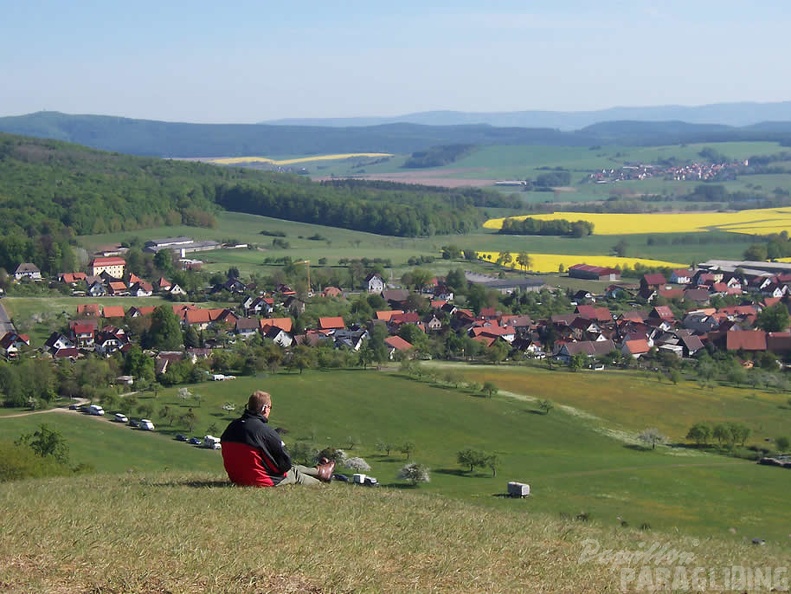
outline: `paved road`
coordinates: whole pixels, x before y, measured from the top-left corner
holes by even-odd
[[[6,334],[7,332],[11,332],[15,331],[14,326],[9,317],[2,303],[0,303],[0,338]]]

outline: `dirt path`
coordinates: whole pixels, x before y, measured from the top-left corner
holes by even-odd
[[[9,418],[16,418],[39,414],[42,414],[56,412],[76,412],[67,408],[59,407],[49,409],[32,411],[31,411],[0,416],[0,421]],[[77,406],[85,405],[89,403],[90,399],[81,398],[74,399]],[[131,391],[119,395],[121,398],[138,393],[137,391]]]

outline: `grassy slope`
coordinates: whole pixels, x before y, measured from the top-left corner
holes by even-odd
[[[289,430],[285,441],[345,447],[351,434],[360,444],[349,453],[365,457],[373,467],[371,473],[385,485],[398,486],[395,476],[405,457],[395,449],[389,457],[374,450],[378,439],[399,444],[409,439],[416,444],[414,459],[433,468],[432,481],[425,491],[504,510],[513,507],[510,501],[500,498],[509,479],[530,482],[535,492],[528,509],[552,515],[586,512],[604,526],[613,526],[620,515],[634,527],[646,522],[658,530],[730,538],[733,529],[739,538],[759,536],[786,544],[791,513],[785,504],[788,478],[783,470],[727,458],[659,448],[656,452],[637,451],[631,444],[604,435],[601,424],[557,408],[549,415],[535,414],[534,402],[502,395],[488,400],[448,388],[435,387],[375,371],[287,374],[194,386],[203,403],[177,401],[174,389],[159,394],[155,409],[167,404],[184,410],[191,405],[200,418],[195,434],[202,435],[212,422],[221,427],[232,417],[219,408],[226,400],[241,406],[252,389],[262,387],[274,394],[273,423]],[[52,413],[16,419],[0,419],[4,434],[15,436],[32,429],[45,419],[68,437],[74,462],[93,462],[101,472],[190,467],[198,459],[201,470],[208,466],[221,476],[222,470],[217,453],[197,450],[161,435],[185,430],[177,425],[169,428],[154,414],[159,431],[152,435],[130,430],[105,421],[69,414]],[[456,463],[456,453],[467,446],[496,453],[502,462],[496,477],[483,470],[466,475]],[[570,374],[556,374],[559,387]],[[531,393],[528,377],[521,393]],[[182,454],[198,457],[178,460]],[[614,401],[612,408],[625,405]]]
[[[626,529],[604,529],[588,524],[527,513],[534,503],[530,500],[505,500],[505,510],[493,511],[425,493],[356,487],[336,483],[325,487],[254,490],[228,487],[213,474],[186,474],[170,472],[20,482],[0,486],[0,587],[9,592],[113,592],[146,593],[229,592],[240,593],[275,592],[591,592],[616,591],[620,586],[621,570],[583,557],[584,549],[596,546],[632,554],[649,549],[693,554],[692,568],[788,566],[789,553],[775,546],[753,547],[746,543],[701,540]],[[24,500],[26,513],[18,513],[19,502]]]

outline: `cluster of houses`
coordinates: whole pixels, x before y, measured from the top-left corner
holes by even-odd
[[[241,298],[236,308],[213,308],[184,303],[170,304],[184,329],[215,330],[210,336],[223,335],[224,340],[206,341],[206,349],[193,349],[190,356],[203,356],[231,340],[244,340],[259,334],[287,350],[298,343],[310,346],[326,345],[360,351],[375,324],[385,326],[388,336],[385,341],[391,358],[398,352],[408,353],[414,346],[398,335],[404,324],[413,324],[428,335],[465,334],[488,349],[498,343],[506,345],[510,352],[539,357],[552,356],[564,362],[581,353],[594,358],[617,352],[637,360],[655,349],[681,358],[692,357],[709,343],[720,349],[748,354],[769,350],[781,356],[791,353],[791,332],[763,332],[754,326],[761,309],[784,301],[791,285],[791,270],[763,271],[711,268],[673,270],[668,279],[660,273],[645,274],[638,284],[613,283],[599,297],[583,290],[574,295],[575,312],[537,320],[487,307],[477,312],[455,305],[453,292],[439,279],[433,279],[420,295],[430,306],[427,315],[416,312],[414,295],[405,289],[391,289],[379,274],[370,274],[365,280],[365,291],[383,296],[389,308],[375,312],[370,322],[349,327],[342,317],[319,317],[315,326],[295,334],[293,319],[304,311],[305,305],[289,287],[281,285],[269,293],[256,293],[238,279],[230,278],[220,288]],[[86,304],[80,304],[66,331],[53,333],[41,349],[56,359],[74,359],[90,352],[106,356],[131,347],[125,327],[130,319],[151,315],[156,307]],[[85,283],[87,295],[150,295],[156,292],[170,294],[180,289],[162,278],[150,284],[132,274],[126,275],[122,257],[97,257],[91,262],[90,273],[62,273],[61,281],[70,285]],[[8,331],[0,340],[0,354],[12,359],[31,346],[28,336]],[[616,270],[579,264],[569,269],[570,276],[612,281],[618,278]],[[617,314],[599,304],[606,298],[654,305]],[[714,308],[710,303],[716,297],[740,296],[740,305]],[[680,304],[687,313],[678,319],[670,306],[653,304],[658,297]],[[325,287],[321,296],[338,297],[344,294],[338,287]],[[543,282],[532,279],[530,285],[517,290],[538,290]],[[494,279],[468,277],[470,281],[487,283]],[[108,292],[93,292],[91,288],[102,284]]]
[[[594,183],[603,184],[621,181],[640,181],[655,178],[661,178],[678,181],[708,181],[717,179],[734,178],[737,172],[743,171],[749,164],[748,160],[718,163],[701,163],[695,162],[681,165],[665,166],[639,163],[626,165],[618,168],[603,169],[590,174],[588,179]]]

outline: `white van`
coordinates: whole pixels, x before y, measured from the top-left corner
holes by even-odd
[[[155,429],[154,425],[151,420],[145,419],[141,419],[139,423],[138,428],[141,430],[148,431],[152,431]]]
[[[88,410],[89,414],[97,416],[102,416],[106,413],[105,412],[102,406],[93,404],[91,404]]]
[[[206,435],[203,439],[202,446],[204,448],[217,450],[221,449],[221,445],[220,438],[210,435]]]

